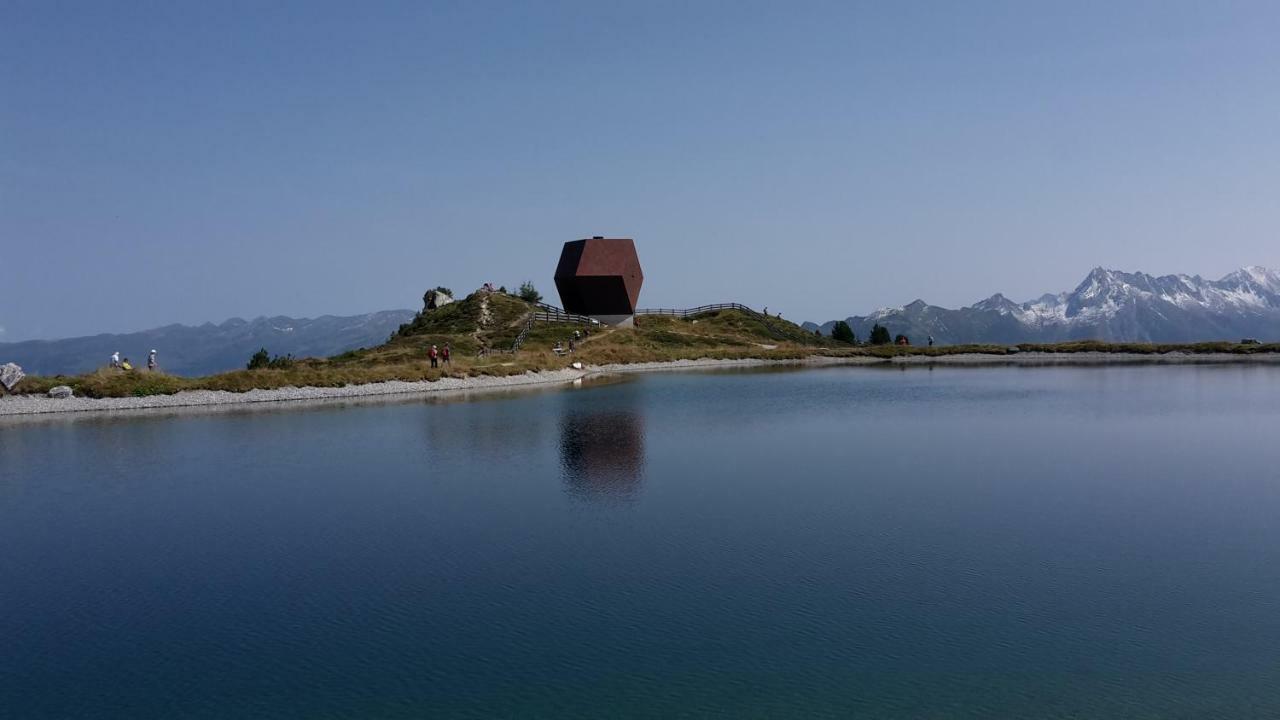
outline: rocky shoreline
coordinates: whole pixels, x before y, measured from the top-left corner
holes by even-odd
[[[0,397],[0,417],[39,416],[62,413],[108,413],[155,409],[243,405],[265,403],[298,402],[488,390],[566,384],[592,376],[699,369],[764,367],[769,366],[1027,366],[1198,365],[1255,364],[1280,365],[1280,354],[1208,354],[1176,353],[1154,354],[1085,352],[1077,353],[1026,353],[1003,355],[969,354],[929,356],[909,355],[881,358],[866,356],[837,357],[815,356],[799,359],[753,359],[725,360],[707,359],[590,366],[584,368],[535,372],[503,377],[484,376],[415,382],[393,381],[336,387],[290,387],[239,393],[204,390],[184,391],[170,395],[101,399],[77,397],[61,399],[21,395]]]

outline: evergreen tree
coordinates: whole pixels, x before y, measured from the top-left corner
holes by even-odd
[[[877,323],[872,328],[869,338],[869,343],[873,345],[879,345],[890,344],[891,340],[890,332],[887,328]]]
[[[831,336],[834,340],[851,344],[857,343],[856,335],[846,321],[840,320],[835,323],[831,332]]]

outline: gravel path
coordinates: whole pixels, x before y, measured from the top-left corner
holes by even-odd
[[[292,387],[238,393],[202,390],[144,397],[94,399],[90,398],[53,399],[43,396],[0,396],[0,416],[33,416],[57,413],[112,412],[160,408],[177,408],[421,394],[454,391],[499,389],[526,386],[566,384],[587,376],[712,368],[776,366],[862,365],[1035,366],[1166,364],[1263,364],[1280,365],[1280,354],[1239,355],[1170,353],[1154,355],[1086,352],[1082,353],[1024,353],[1012,355],[965,354],[933,357],[917,355],[895,357],[889,360],[867,357],[815,357],[785,360],[750,359],[734,360],[709,359],[589,366],[582,370],[566,369],[502,377],[443,378],[439,380],[415,382],[395,381],[332,388]]]

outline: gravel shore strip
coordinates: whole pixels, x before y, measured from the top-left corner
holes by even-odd
[[[0,416],[79,412],[113,412],[149,409],[337,399],[378,396],[404,395],[456,391],[511,388],[524,386],[568,383],[586,376],[589,371],[567,369],[501,377],[483,376],[464,378],[443,378],[439,380],[414,382],[393,381],[336,387],[287,387],[275,389],[256,389],[241,393],[222,391],[198,390],[183,391],[169,395],[101,399],[78,397],[58,400],[42,396],[7,396],[0,399]]]
[[[532,372],[509,376],[480,376],[464,378],[444,378],[434,381],[391,381],[339,387],[287,387],[275,389],[256,389],[241,393],[205,390],[188,390],[169,395],[156,395],[143,397],[54,399],[41,395],[13,395],[0,397],[0,417],[31,416],[67,413],[123,412],[139,410],[334,400],[386,396],[404,396],[465,391],[478,391],[565,384],[590,376],[659,370],[725,367],[746,367],[784,363],[799,364],[803,360],[725,360],[703,359],[661,363],[643,363],[628,365],[589,366],[581,370],[569,369]]]
[[[1168,353],[1162,354],[1083,353],[1026,353],[1006,355],[969,354],[937,356],[911,355],[887,359],[863,356],[843,357],[812,356],[807,358],[778,360],[764,359],[720,360],[709,359],[588,366],[582,370],[564,369],[502,377],[483,376],[414,382],[394,381],[337,387],[288,387],[239,393],[203,390],[184,391],[170,395],[99,399],[78,397],[67,399],[22,395],[0,397],[0,416],[35,416],[61,413],[123,412],[137,410],[313,401],[385,396],[405,396],[453,391],[476,391],[571,383],[585,377],[659,371],[776,366],[903,365],[914,366],[1091,366],[1153,364],[1167,365],[1280,364],[1280,354],[1245,355]]]

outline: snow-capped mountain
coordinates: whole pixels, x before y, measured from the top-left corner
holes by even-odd
[[[931,334],[938,343],[983,343],[1048,342],[1084,339],[1115,341],[1186,342],[1217,340],[1237,340],[1247,337],[1272,340],[1280,339],[1280,272],[1254,265],[1231,273],[1216,281],[1188,275],[1157,276],[1095,268],[1073,291],[1046,295],[1024,303],[1015,303],[999,293],[959,310],[936,307],[919,300],[899,308],[888,308],[846,319],[859,337],[865,338],[875,322],[885,326],[893,333],[921,339]],[[820,326],[806,322],[805,327],[829,333],[834,320]]]

